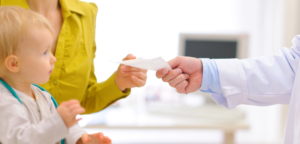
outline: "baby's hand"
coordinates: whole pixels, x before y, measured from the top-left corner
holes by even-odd
[[[112,144],[110,138],[107,137],[102,134],[104,133],[98,132],[100,133],[88,134],[83,134],[81,138],[81,140],[80,138],[76,144]]]
[[[71,127],[72,126],[77,123],[80,119],[76,119],[76,117],[77,115],[85,112],[85,109],[81,107],[79,101],[77,100],[71,100],[69,101],[68,101],[61,103],[57,109],[58,114],[61,116],[67,128]]]

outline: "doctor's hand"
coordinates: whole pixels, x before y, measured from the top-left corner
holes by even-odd
[[[76,119],[76,117],[77,115],[85,112],[85,109],[82,107],[81,106],[78,100],[68,100],[70,101],[62,102],[57,109],[58,114],[60,115],[64,122],[67,128],[71,127],[72,126],[77,123],[77,122],[82,119]]]
[[[187,57],[179,56],[169,61],[168,63],[173,70],[168,72],[168,70],[166,69],[157,70],[156,75],[157,78],[162,78],[163,82],[168,82],[170,86],[176,88],[177,92],[180,93],[185,93],[185,94],[196,91],[196,90],[200,89],[202,83],[203,71],[202,61],[200,59],[189,57]]]
[[[83,134],[79,140],[78,140],[76,144],[111,144],[111,139],[103,135],[103,133],[99,132],[100,133],[88,134]]]
[[[126,88],[141,87],[145,85],[147,77],[147,70],[124,65],[121,64],[115,74],[115,82],[118,88],[122,91],[124,91]],[[129,54],[122,60],[126,60],[135,59],[137,58],[131,54]]]

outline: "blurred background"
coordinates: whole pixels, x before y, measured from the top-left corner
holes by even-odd
[[[118,68],[118,64],[109,62],[109,60],[120,61],[129,53],[141,58],[154,58],[159,56],[168,61],[179,55],[187,55],[188,42],[194,42],[191,50],[195,50],[193,47],[202,46],[203,42],[212,46],[216,46],[216,50],[221,49],[214,43],[225,42],[233,42],[234,49],[226,50],[231,58],[249,58],[269,54],[278,54],[281,47],[290,47],[292,38],[300,32],[299,0],[108,0],[83,0],[95,3],[98,7],[96,38],[97,49],[95,61],[96,76],[99,82],[106,80]],[[261,107],[241,105],[231,111],[218,106],[211,100],[208,94],[197,92],[186,95],[178,93],[166,83],[156,78],[154,71],[148,71],[148,77],[146,85],[140,88],[133,88],[131,94],[126,98],[118,101],[101,112],[89,115],[81,115],[84,119],[78,123],[90,133],[101,131],[112,139],[114,144],[234,144],[278,144],[282,142],[285,120],[288,107],[280,105]],[[217,56],[206,56],[214,58],[222,58]]]

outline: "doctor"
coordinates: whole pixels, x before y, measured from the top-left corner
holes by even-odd
[[[168,62],[173,70],[169,72],[166,69],[162,69],[156,72],[156,76],[164,81],[169,83],[172,87],[176,88],[177,92],[186,94],[197,90],[204,92],[212,93],[212,97],[216,103],[229,109],[235,108],[238,105],[242,104],[264,106],[276,104],[289,104],[289,109],[285,132],[284,144],[300,144],[300,70],[298,70],[300,55],[300,34],[292,39],[293,45],[290,49],[285,48],[281,49],[282,55],[270,55],[261,57],[241,60],[237,59],[222,59],[218,60],[202,59],[187,57],[176,57]]]

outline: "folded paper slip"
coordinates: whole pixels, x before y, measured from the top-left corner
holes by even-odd
[[[160,57],[156,57],[158,58],[148,59],[139,58],[131,60],[118,61],[120,62],[116,61],[110,61],[113,62],[118,63],[134,67],[143,69],[152,70],[156,71],[161,69],[166,68],[167,68],[169,72],[170,71],[172,70],[168,63],[163,59]]]

